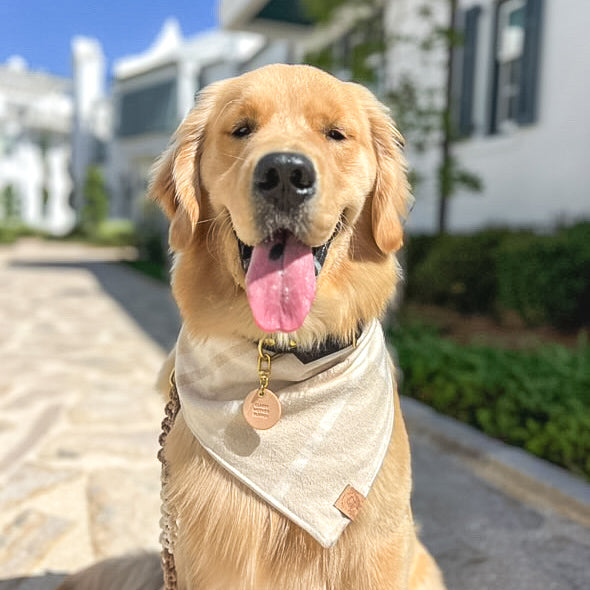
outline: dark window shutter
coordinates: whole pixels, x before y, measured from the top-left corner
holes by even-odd
[[[530,124],[536,121],[538,104],[538,90],[540,59],[543,0],[527,0],[525,8],[525,35],[522,66],[522,74],[518,108],[518,124]]]
[[[496,55],[498,42],[498,34],[499,14],[501,2],[499,2],[495,8],[493,22],[493,28],[491,53],[492,65],[491,70],[490,85],[491,91],[489,97],[489,126],[488,130],[489,134],[494,134],[498,132],[497,125],[497,103],[499,68]]]
[[[461,137],[468,137],[473,131],[473,105],[475,81],[475,76],[477,52],[479,19],[481,12],[481,7],[477,6],[466,11],[465,17],[462,72],[460,102],[459,115],[459,133]]]

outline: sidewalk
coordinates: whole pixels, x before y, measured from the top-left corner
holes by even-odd
[[[155,458],[162,406],[153,386],[158,369],[176,335],[179,319],[167,287],[113,262],[121,253],[69,244],[24,241],[13,247],[0,247],[0,468],[0,590],[53,590],[65,573],[111,555],[142,549],[157,550],[159,507],[159,465]],[[449,590],[585,590],[590,587],[590,530],[589,485],[525,455],[514,461],[512,450],[448,419],[436,415],[409,399],[403,403],[412,442],[415,488],[413,505],[424,539],[444,571]]]
[[[25,241],[14,247],[0,247],[0,356],[3,365],[0,374],[0,580],[73,570],[105,557],[139,549],[158,549],[159,489],[159,466],[156,456],[162,405],[153,385],[167,349],[173,344],[178,324],[177,311],[166,287],[108,260],[118,258],[120,252],[66,244]],[[42,578],[22,588],[55,588],[61,577]],[[2,590],[21,587],[16,583],[0,582]]]

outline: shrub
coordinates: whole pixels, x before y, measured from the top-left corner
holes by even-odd
[[[406,295],[409,300],[448,307],[464,313],[475,312],[493,314],[502,309],[515,310],[528,325],[548,323],[560,328],[576,328],[590,323],[590,243],[590,222],[581,222],[567,228],[562,228],[552,235],[536,235],[529,231],[512,231],[504,229],[492,229],[469,235],[420,236],[410,237],[404,252],[407,281]]]
[[[87,174],[83,190],[84,202],[80,215],[80,229],[84,234],[91,235],[97,231],[98,226],[106,220],[108,215],[109,201],[102,173],[98,166],[90,166],[87,171]]]
[[[136,233],[132,222],[128,220],[108,220],[100,223],[89,238],[93,242],[101,245],[110,246],[131,246],[136,245],[137,241]]]
[[[522,318],[529,324],[549,323],[560,328],[570,328],[590,323],[590,224],[582,224],[569,230],[563,230],[552,236],[532,236],[508,239],[497,249],[496,262],[498,273],[498,299],[503,306],[517,311]]]
[[[0,193],[0,197],[1,217],[4,225],[19,225],[21,222],[21,200],[19,194],[11,184],[5,186]]]
[[[136,222],[137,242],[140,259],[164,266],[168,265],[168,235],[167,231],[168,223],[159,208],[155,203],[145,200],[142,205],[141,214],[140,219]]]
[[[567,468],[590,479],[590,347],[587,342],[580,342],[576,350],[570,350],[557,346],[547,346],[531,351],[512,351],[486,347],[466,347],[440,338],[433,329],[415,325],[394,330],[389,337],[396,348],[403,375],[401,393],[425,402],[435,409],[468,423],[493,436]]]
[[[10,244],[22,237],[42,236],[41,232],[36,231],[21,224],[15,224],[8,225],[0,224],[0,244]]]
[[[445,235],[429,240],[423,237],[417,240],[418,253],[411,252],[416,239],[409,239],[407,262],[408,266],[407,297],[419,302],[446,306],[461,312],[468,313],[476,312],[489,313],[494,311],[498,287],[497,280],[495,250],[508,233],[506,230],[488,230],[474,235]]]
[[[406,236],[404,246],[400,254],[405,269],[409,270],[410,273],[423,261],[430,252],[437,240],[437,236],[429,235],[411,235]]]

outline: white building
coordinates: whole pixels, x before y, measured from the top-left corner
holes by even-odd
[[[13,58],[0,67],[0,222],[23,223],[33,228],[59,234],[67,232],[72,227],[75,216],[69,202],[72,186],[68,170],[71,152],[70,142],[73,108],[70,80],[28,70],[25,62],[20,58]]]
[[[14,57],[0,67],[0,223],[21,223],[29,227],[58,235],[66,234],[74,227],[83,199],[82,193],[88,166],[99,162],[111,132],[109,101],[104,92],[105,71],[103,54],[99,44],[94,40],[76,37],[72,43],[74,74],[73,79],[60,78],[43,72],[30,71],[22,58]]]
[[[164,25],[153,45],[140,55],[121,58],[114,65],[113,101],[114,123],[114,138],[110,148],[108,171],[109,185],[113,199],[112,213],[115,217],[130,218],[141,218],[149,170],[155,159],[167,146],[172,133],[193,105],[195,94],[200,88],[214,81],[241,73],[243,61],[253,59],[265,49],[266,41],[263,36],[249,33],[234,33],[223,31],[210,31],[185,40],[175,19],[170,19]]]
[[[448,214],[448,228],[453,231],[471,230],[491,225],[551,227],[555,223],[590,217],[590,167],[584,162],[590,152],[590,124],[586,116],[586,104],[590,89],[590,47],[588,39],[590,28],[590,2],[584,0],[459,0],[458,24],[464,31],[464,45],[455,55],[454,113],[462,139],[453,145],[454,153],[464,168],[478,175],[485,186],[481,193],[460,192],[451,199]],[[337,74],[346,77],[346,66],[359,35],[349,25],[356,17],[345,13],[329,28],[313,28],[300,0],[220,0],[220,21],[227,29],[257,31],[273,37],[287,35],[296,41],[296,54],[300,59],[309,50],[327,49],[335,60]],[[432,99],[442,105],[445,74],[443,49],[425,52],[410,43],[393,43],[388,53],[376,90],[394,89],[406,72],[425,87],[439,89]],[[449,17],[447,0],[385,0],[379,18],[389,39],[421,36],[428,25],[423,8],[426,3],[431,7],[433,20],[446,27]],[[409,145],[408,152],[410,162],[424,178],[416,187],[416,206],[410,218],[409,229],[428,232],[436,230],[438,217],[437,168],[440,159],[439,150],[432,148],[419,154]],[[357,3],[351,10],[361,10]]]

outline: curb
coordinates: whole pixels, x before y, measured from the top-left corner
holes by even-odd
[[[590,528],[590,483],[562,469],[519,448],[510,446],[452,418],[439,414],[428,406],[414,399],[400,396],[403,414],[410,435],[424,436],[448,453],[456,456],[480,477],[506,493],[526,503],[542,509],[548,508]]]

